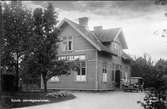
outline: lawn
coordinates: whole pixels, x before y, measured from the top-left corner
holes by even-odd
[[[11,108],[24,107],[29,106],[40,105],[49,103],[53,103],[67,100],[73,99],[76,97],[70,93],[63,91],[58,91],[56,92],[45,93],[43,92],[24,92],[10,93],[4,92],[6,93],[1,93],[0,108],[2,107],[3,108]]]

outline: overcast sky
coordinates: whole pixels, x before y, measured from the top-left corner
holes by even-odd
[[[144,53],[150,54],[153,60],[157,60],[160,58],[166,58],[167,56],[167,36],[166,38],[160,37],[161,30],[164,28],[167,28],[167,17],[164,16],[165,12],[167,12],[167,6],[163,6],[155,5],[153,1],[147,0],[149,1],[143,1],[139,0],[141,1],[51,1],[55,8],[59,14],[59,19],[61,19],[65,17],[74,21],[77,21],[77,18],[87,16],[89,19],[89,26],[90,30],[92,30],[94,26],[99,26],[99,25],[103,26],[104,29],[110,28],[121,27],[123,30],[126,41],[128,46],[128,50],[126,50],[127,53],[133,56],[143,56]],[[47,6],[47,2],[43,1],[24,1],[24,4],[33,9],[37,7],[45,7]]]

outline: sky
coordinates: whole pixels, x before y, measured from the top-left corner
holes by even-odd
[[[146,54],[150,56],[155,61],[156,61],[160,58],[162,58],[167,59],[167,37],[161,37],[162,31],[163,29],[167,28],[167,16],[164,15],[167,11],[167,4],[166,6],[156,5],[153,1],[149,0],[139,0],[137,1],[50,1],[53,5],[59,16],[59,18],[60,22],[63,18],[67,18],[75,22],[77,22],[79,17],[88,17],[89,19],[89,29],[92,30],[94,26],[103,26],[104,29],[121,27],[123,31],[128,47],[128,49],[124,51],[133,57],[136,56],[143,56],[143,54]],[[25,1],[22,3],[28,7],[28,8],[32,9],[40,7],[46,7],[48,2],[46,1]]]

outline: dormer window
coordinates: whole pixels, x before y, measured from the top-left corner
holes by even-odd
[[[111,50],[115,51],[119,57],[120,56],[121,56],[122,53],[120,43],[117,41],[115,41],[111,43]]]
[[[111,45],[111,50],[114,50],[118,49],[118,44],[116,42],[112,42]]]

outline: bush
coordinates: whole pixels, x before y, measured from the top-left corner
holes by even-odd
[[[139,101],[136,103],[140,103],[143,108],[144,106],[144,109],[166,109],[167,108],[165,104],[166,102],[166,96],[160,92],[156,90],[152,90],[148,92],[147,92],[144,98],[144,102]]]
[[[54,98],[64,97],[72,95],[71,93],[64,91],[61,91],[57,92],[52,92],[45,95],[48,97],[56,97]]]

